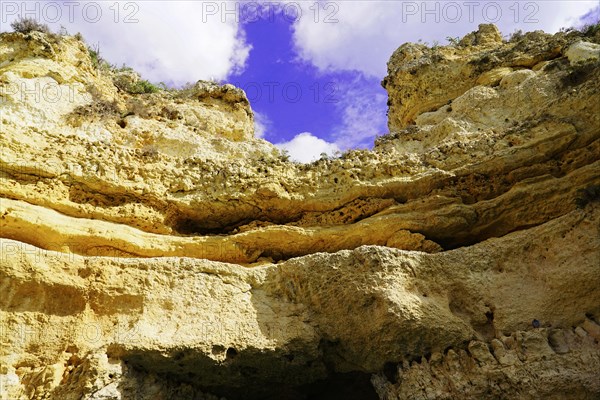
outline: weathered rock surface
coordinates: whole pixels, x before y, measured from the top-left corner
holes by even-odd
[[[0,172],[3,181],[0,190],[0,399],[175,399],[322,398],[369,399],[594,398],[600,396],[600,138],[600,65],[596,50],[600,39],[573,32],[551,36],[536,31],[507,44],[493,26],[484,25],[454,46],[431,49],[418,45],[403,45],[392,57],[384,84],[390,96],[390,135],[379,138],[373,151],[352,151],[340,158],[301,165],[285,161],[271,144],[253,137],[252,111],[242,90],[201,81],[187,90],[133,95],[121,89],[127,73],[94,70],[85,45],[71,37],[13,33],[0,35]]]
[[[498,399],[521,398],[550,398],[554,399],[595,398],[600,388],[598,373],[600,366],[597,340],[590,336],[579,326],[577,329],[541,329],[533,331],[521,331],[487,342],[471,341],[466,348],[456,351],[450,348],[446,354],[434,353],[411,363],[407,362],[396,368],[390,366],[393,385],[383,374],[372,377],[372,381],[382,399],[428,399],[489,398]]]

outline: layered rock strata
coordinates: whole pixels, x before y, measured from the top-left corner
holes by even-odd
[[[484,25],[455,45],[434,48],[406,43],[393,54],[383,84],[389,93],[389,134],[378,139],[373,150],[352,150],[338,159],[323,159],[310,164],[289,163],[269,142],[253,137],[253,114],[244,93],[233,86],[202,82],[183,90],[134,95],[124,89],[129,72],[96,69],[85,44],[73,37],[42,34],[0,34],[0,173],[3,181],[0,190],[0,399],[175,399],[324,398],[369,399],[594,398],[600,395],[600,148],[600,36],[572,31],[550,35],[535,31],[505,42],[494,26]]]

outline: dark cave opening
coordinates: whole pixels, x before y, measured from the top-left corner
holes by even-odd
[[[308,359],[301,353],[290,353],[277,357],[261,351],[240,351],[232,347],[220,349],[226,358],[220,363],[205,355],[192,349],[178,350],[169,355],[151,351],[135,351],[120,355],[121,360],[128,366],[130,377],[142,384],[150,374],[157,383],[169,392],[183,385],[191,389],[192,398],[201,398],[205,394],[211,394],[229,400],[323,400],[327,399],[362,400],[375,400],[379,398],[371,382],[372,373],[360,371],[346,372],[336,372],[334,367],[312,359]]]
[[[368,400],[378,400],[379,398],[371,383],[371,374],[360,372],[351,372],[347,373],[331,373],[327,378],[303,385],[295,387],[273,383],[270,388],[267,382],[259,394],[248,388],[242,388],[219,390],[212,393],[222,395],[229,400],[240,400],[244,399],[261,400]],[[209,388],[206,392],[211,392]]]
[[[298,389],[305,396],[298,399],[315,400],[335,399],[354,400],[378,400],[379,398],[371,383],[371,374],[360,372],[352,372],[348,373],[333,373],[326,379],[312,383]]]

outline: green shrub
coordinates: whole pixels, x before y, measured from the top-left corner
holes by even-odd
[[[454,46],[458,46],[460,42],[460,38],[459,37],[455,37],[447,36],[446,39],[449,43],[449,44]]]
[[[289,162],[290,160],[290,155],[288,150],[286,149],[280,149],[279,152],[279,159],[284,162]]]
[[[118,73],[127,72],[135,73],[135,71],[130,67],[124,64],[120,67],[113,65],[108,62],[101,56],[99,44],[92,47],[88,47],[88,50],[91,61],[94,68],[101,71],[109,71],[113,73],[113,82],[118,88],[131,94],[155,93],[161,90],[166,90],[167,86],[163,83],[156,85],[146,80],[136,80],[134,83],[126,80],[122,82],[114,78]]]
[[[600,22],[598,22],[594,24],[589,24],[582,27],[580,30],[584,35],[588,37],[592,37],[599,33],[600,31]]]
[[[89,55],[91,59],[93,65],[97,68],[100,64],[101,58],[98,50],[96,50],[92,48],[88,48]]]
[[[155,93],[161,90],[159,87],[146,80],[139,80],[128,87],[124,89],[132,94]]]
[[[519,29],[519,30],[514,31],[510,36],[509,38],[509,42],[516,42],[520,40],[524,37],[524,35],[523,31]]]
[[[109,70],[113,68],[101,55],[99,45],[94,46],[96,47],[88,47],[88,52],[92,62],[93,67],[98,70]]]
[[[52,32],[49,29],[48,25],[40,23],[33,18],[25,18],[21,17],[10,24],[10,25],[16,33],[17,32],[27,34],[33,31],[36,31],[48,34]]]

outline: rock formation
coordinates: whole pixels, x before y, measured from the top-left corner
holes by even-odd
[[[378,138],[372,151],[353,150],[336,159],[324,159],[305,165],[286,161],[272,145],[253,136],[253,113],[242,90],[203,81],[184,90],[134,94],[125,89],[139,77],[129,72],[96,69],[85,44],[74,37],[38,33],[4,33],[0,35],[1,186],[0,191],[0,399],[479,399],[596,398],[600,396],[600,50],[600,34],[531,32],[506,42],[493,25],[484,25],[454,45],[434,48],[405,43],[392,55],[383,84],[389,95],[389,135]]]

